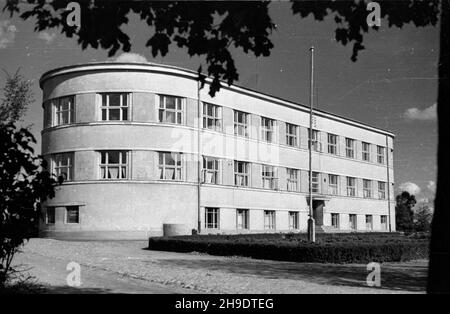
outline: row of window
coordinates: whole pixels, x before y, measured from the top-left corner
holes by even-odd
[[[100,179],[129,179],[129,151],[124,151],[113,150],[109,151],[100,151]],[[262,188],[276,190],[281,188],[290,191],[300,191],[300,169],[286,168],[286,178],[285,187],[280,186],[278,174],[279,167],[268,165],[261,165],[261,180]],[[163,152],[158,152],[158,178],[164,180],[168,180],[183,181],[183,153]],[[66,182],[73,180],[73,165],[74,153],[52,154],[53,173],[57,176],[62,176]],[[333,174],[322,174],[328,183],[328,191],[321,191],[320,172],[312,172],[312,192],[335,195],[340,195],[340,176]],[[203,156],[203,183],[212,184],[220,184],[220,164],[221,160],[215,157]],[[386,182],[362,179],[362,192],[364,198],[371,198],[386,199],[386,192],[387,186]],[[250,187],[250,177],[251,163],[242,161],[234,160],[234,185],[242,187]],[[345,177],[346,189],[345,195],[355,197],[357,194],[357,186],[356,182],[357,178],[348,176]],[[377,182],[377,189],[378,195],[373,195],[373,182]]]
[[[205,229],[220,229],[220,208],[205,208]],[[241,230],[246,230],[250,229],[249,209],[236,209],[236,229]],[[264,230],[276,230],[276,211],[272,210],[263,210]],[[288,211],[288,229],[294,230],[299,229],[299,213],[296,211]],[[341,229],[340,218],[340,213],[331,213],[331,226],[337,229]],[[358,230],[357,218],[357,214],[348,214],[349,219],[348,224],[349,229],[354,230]],[[369,231],[373,229],[373,215],[365,215],[365,222],[366,224],[365,229]],[[381,230],[388,230],[388,226],[387,215],[381,215],[380,221],[381,225]]]
[[[64,208],[64,223],[69,224],[80,224],[79,207],[77,206],[67,206],[65,207]],[[45,223],[48,224],[55,224],[56,216],[56,208],[54,207],[47,207],[46,210]]]
[[[131,93],[101,93],[101,121],[126,121],[130,119]],[[356,144],[356,140],[351,138],[345,138],[345,153],[338,150],[339,136],[335,134],[326,133],[326,149],[324,149],[320,138],[320,130],[312,130],[312,139],[308,129],[308,147],[311,146],[314,151],[321,152],[326,152],[333,155],[340,155],[353,159],[357,159]],[[185,111],[185,98],[163,95],[159,95],[158,121],[162,123],[183,124]],[[75,119],[75,96],[65,96],[50,101],[53,105],[54,111],[53,126],[74,123]],[[221,132],[223,130],[222,115],[222,107],[208,103],[203,103],[203,128]],[[234,134],[245,137],[249,137],[250,119],[250,113],[234,110]],[[276,126],[277,121],[266,117],[261,117],[260,134],[261,140],[268,142],[275,142]],[[292,147],[300,147],[300,129],[299,125],[289,123],[285,123],[286,129],[285,144]],[[371,148],[372,144],[366,142],[362,142],[361,149],[361,160],[371,162]],[[386,148],[378,145],[376,147],[376,162],[380,164],[385,164]]]

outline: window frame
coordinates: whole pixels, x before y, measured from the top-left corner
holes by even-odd
[[[126,150],[99,150],[100,155],[100,159],[99,166],[100,174],[99,176],[100,180],[129,180],[130,176],[129,165],[130,151]],[[109,156],[111,152],[119,153],[119,163],[109,163]],[[104,176],[109,176],[109,172],[107,171],[111,168],[118,168],[118,178],[109,178]],[[123,177],[122,169],[125,169],[125,177]],[[123,160],[123,156],[125,156],[126,162],[124,164]],[[106,161],[104,163],[102,162],[103,158]],[[105,153],[105,158],[102,157]],[[104,174],[102,177],[102,171]],[[104,168],[104,173],[103,171]]]
[[[158,162],[157,166],[158,172],[158,180],[169,181],[183,181],[184,177],[183,171],[184,167],[183,154],[184,153],[176,152],[158,151]],[[173,170],[173,179],[167,178],[166,175],[167,170]],[[167,157],[169,154],[171,158],[174,162],[174,166],[167,163]],[[162,164],[161,161],[161,155],[162,157]]]
[[[339,176],[334,174],[328,174],[328,184],[329,194],[334,195],[339,195]],[[336,183],[332,183],[332,178],[336,179]]]
[[[239,230],[248,230],[250,229],[249,218],[250,218],[248,209],[243,209],[240,208],[236,209],[236,229]],[[242,216],[242,223],[240,226],[239,222],[239,218],[241,214]]]
[[[249,122],[250,114],[246,112],[237,110],[233,110],[234,128],[234,135],[239,136],[241,136],[247,138],[249,137]],[[242,116],[242,119],[246,121],[243,122],[239,121],[239,116]],[[240,130],[243,130],[244,134],[241,134]]]
[[[368,179],[363,179],[363,198],[372,198],[372,180]]]
[[[132,94],[128,92],[105,92],[100,94],[100,121],[107,122],[118,122],[131,121],[130,117],[131,115],[131,110]],[[119,106],[110,106],[110,95],[120,95],[120,102]],[[111,120],[110,117],[110,110],[119,110],[119,119]],[[125,97],[126,106],[123,104],[124,98]],[[124,111],[126,111],[126,117],[124,120]],[[106,114],[104,119],[103,114],[104,110]],[[106,105],[104,102],[104,97],[106,97]]]
[[[209,130],[220,132],[222,131],[222,113],[223,111],[221,106],[206,102],[203,102],[203,109],[202,118],[203,128]],[[208,107],[212,107],[211,108],[212,115],[209,115],[209,111]],[[214,123],[210,126],[214,126],[215,127],[210,127],[209,121],[211,121]]]
[[[354,177],[347,176],[346,179],[346,186],[347,196],[354,197],[356,196],[356,178]],[[353,184],[354,185],[350,185],[351,181]]]
[[[331,225],[333,228],[340,229],[340,214],[338,213],[331,213]]]
[[[276,190],[278,187],[278,182],[277,169],[275,166],[263,164],[261,165],[262,187],[262,188],[267,189]],[[266,186],[266,182],[268,182],[268,186]],[[272,175],[267,175],[270,174]]]
[[[261,132],[260,131],[262,141],[270,143],[274,143],[275,141],[275,133],[276,121],[277,120],[266,117],[261,116],[261,122],[260,126]]]
[[[172,95],[158,94],[158,98],[159,102],[157,107],[158,121],[160,123],[178,125],[184,125],[185,113],[185,98],[177,96]],[[174,98],[175,108],[167,108],[167,98]],[[167,117],[167,113],[173,113],[175,122],[171,122]]]
[[[76,224],[80,224],[80,210],[79,206],[65,206],[65,215],[64,223],[67,224],[75,225]],[[77,215],[76,214],[77,220],[76,222],[69,222],[69,215],[68,213],[71,208],[72,210],[76,209]]]
[[[298,230],[299,228],[299,212],[297,211],[289,211],[288,218],[289,226],[289,230]],[[293,221],[292,219],[293,216]]]
[[[355,146],[356,140],[351,138],[345,138],[346,152],[346,157],[349,158],[354,159],[355,157]],[[349,145],[350,143],[350,147]]]
[[[373,215],[367,214],[369,215],[365,215],[366,226],[366,230],[370,230],[369,231],[373,230]],[[370,228],[368,228],[368,227],[370,223]],[[370,218],[369,220],[368,222],[368,218]]]
[[[212,207],[205,207],[205,229],[211,229],[220,230],[220,208]],[[209,215],[207,214],[211,214],[212,220],[212,222],[209,221]]]
[[[61,170],[67,169],[66,176],[66,177],[63,182],[69,182],[74,181],[74,153],[72,152],[67,152],[63,153],[51,154],[51,165],[52,173],[54,173],[57,177],[62,176],[62,174]],[[67,164],[62,164],[63,159],[67,160]]]
[[[380,215],[380,222],[381,230],[383,230],[387,231],[388,229],[388,216],[386,215]],[[383,221],[383,217],[386,221],[384,223]],[[383,227],[384,226],[386,227]]]
[[[378,198],[383,200],[386,199],[386,186],[387,186],[386,182],[380,181],[378,181]],[[382,187],[384,188],[381,188]]]
[[[274,210],[264,210],[264,230],[276,230],[276,211]],[[266,218],[268,218],[267,224],[266,222]]]
[[[311,187],[312,193],[320,193],[320,172],[314,172],[313,170],[312,175],[312,182]],[[310,174],[308,171],[308,177],[309,179]]]
[[[287,187],[287,191],[299,191],[299,170],[294,168],[286,168],[286,177]],[[295,184],[295,189],[293,189],[291,188],[291,184]],[[294,173],[295,173],[295,178],[292,178],[291,174]]]
[[[386,151],[384,146],[377,145],[377,163],[380,164],[385,164],[385,151]],[[381,153],[380,151],[381,148]]]
[[[312,150],[316,152],[320,152],[322,151],[322,147],[320,139],[320,131],[315,129],[312,129],[312,140],[311,137],[311,131],[308,127],[308,150],[311,146],[311,141],[312,143]]]
[[[244,161],[234,160],[234,185],[240,187],[249,187],[250,185],[250,163]],[[246,184],[237,184],[238,181],[238,177],[243,178],[245,183]],[[239,165],[242,165],[245,172],[239,172]]]
[[[367,142],[362,142],[362,159],[363,161],[370,162],[371,156],[370,157],[371,144]]]
[[[75,123],[75,99],[76,99],[75,95],[66,95],[68,96],[63,96],[55,98],[50,101],[52,113],[52,117],[53,117],[51,125],[56,126],[69,125]],[[68,109],[61,109],[62,104],[62,100],[64,100],[69,98]],[[69,122],[63,123],[61,121],[64,113],[67,113],[67,121]]]
[[[357,230],[357,223],[358,225],[357,219],[357,215],[355,214],[349,214],[349,229],[352,230]],[[353,222],[354,222],[354,226],[353,227]],[[352,218],[354,218],[354,221],[353,220]]]
[[[330,154],[334,155],[338,155],[338,135],[330,133],[327,133],[327,152]],[[332,139],[334,139],[334,143],[333,143]]]
[[[219,184],[220,178],[219,179],[220,171],[220,159],[218,158],[207,156],[203,156],[202,168],[203,176],[203,183],[210,184]],[[214,180],[214,182],[207,182],[206,178],[208,173],[211,173]],[[213,168],[208,168],[209,162],[213,162]]]
[[[294,124],[288,123],[286,121],[286,145],[292,147],[299,147],[298,134],[299,126]],[[292,127],[294,129],[294,133],[290,133]]]

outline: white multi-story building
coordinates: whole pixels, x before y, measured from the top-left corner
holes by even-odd
[[[200,228],[200,233],[285,232],[306,231],[309,206],[309,144],[313,145],[312,184],[314,216],[318,230],[333,231],[392,231],[396,228],[393,193],[393,133],[320,110],[314,110],[313,140],[309,142],[309,107],[237,86],[224,86],[213,98],[208,95],[209,87],[199,90],[196,72],[164,65],[127,63],[96,63],[62,67],[45,73],[39,81],[43,92],[44,126],[42,133],[42,153],[49,163],[54,174],[65,176],[65,182],[57,188],[56,196],[45,204],[45,218],[40,227],[42,236],[61,238],[140,238],[162,234],[164,224],[183,224],[188,230]]]

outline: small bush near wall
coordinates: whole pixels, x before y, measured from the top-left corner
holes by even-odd
[[[406,236],[399,234],[345,234],[319,235],[316,243],[307,243],[305,235],[301,234],[218,235],[204,235],[173,237],[157,237],[149,239],[149,249],[180,252],[201,252],[213,255],[232,256],[242,256],[260,259],[265,259],[300,262],[338,263],[396,262],[428,257],[428,240],[422,237]]]

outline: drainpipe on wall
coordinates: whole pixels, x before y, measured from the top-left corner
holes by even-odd
[[[390,185],[391,187],[390,182],[389,163],[390,154],[389,153],[390,149],[389,144],[388,137],[386,134],[386,159],[387,179],[387,189],[388,207],[389,227],[389,232],[392,232],[391,212]]]
[[[201,146],[201,123],[202,119],[201,114],[200,88],[201,85],[200,80],[198,80],[197,91],[197,97],[198,115],[197,120],[198,118],[197,125],[197,144],[198,148],[197,151],[198,171],[197,194],[198,199],[197,218],[198,222],[197,229],[199,234],[201,231],[201,191],[202,173],[202,169]]]

